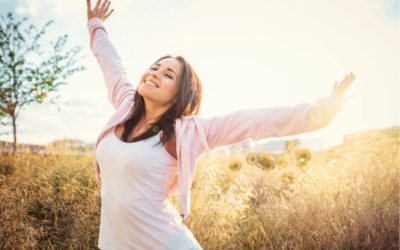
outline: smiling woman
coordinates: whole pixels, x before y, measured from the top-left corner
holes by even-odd
[[[175,120],[186,116],[197,115],[200,109],[202,90],[201,82],[195,72],[184,58],[180,56],[175,57],[168,55],[159,59],[145,71],[139,82],[137,90],[134,96],[134,102],[132,114],[129,119],[125,121],[121,140],[132,142],[140,141],[148,138],[154,136],[153,127],[158,126],[159,129],[163,131],[160,143],[173,151],[169,154],[176,155],[175,144]]]
[[[126,77],[126,73],[119,56],[109,39],[103,24],[112,12],[107,13],[111,2],[98,0],[93,11],[88,0],[88,26],[91,37],[91,47],[102,69],[109,94],[109,101],[113,104],[117,114],[125,112],[125,117],[108,129],[109,133],[101,135],[102,141],[96,143],[95,155],[102,167],[104,177],[101,189],[102,207],[98,248],[103,249],[202,249],[190,230],[183,223],[183,217],[167,199],[177,189],[178,161],[176,138],[176,119],[199,114],[202,92],[201,82],[189,63],[181,56],[164,56],[156,61],[144,72],[135,90]],[[96,172],[100,173],[100,170],[95,159]],[[181,181],[185,180],[182,176]]]
[[[98,0],[93,11],[88,0],[88,26],[90,37],[90,48],[97,59],[103,73],[109,100],[115,108],[115,112],[100,133],[95,145],[95,158],[94,163],[97,182],[102,172],[101,199],[101,220],[98,248],[103,249],[174,249],[188,250],[202,249],[192,233],[183,223],[190,213],[190,188],[195,173],[196,161],[203,152],[209,152],[217,147],[235,144],[250,138],[256,141],[271,137],[280,137],[309,132],[326,127],[341,109],[344,99],[341,98],[344,91],[355,78],[351,73],[338,86],[337,81],[330,95],[316,100],[315,105],[304,103],[292,106],[242,110],[223,116],[204,119],[199,117],[202,92],[202,86],[198,76],[188,62],[181,56],[163,56],[151,65],[143,74],[136,88],[128,80],[126,71],[116,50],[109,39],[104,23],[113,11],[109,12],[110,2]],[[170,195],[180,195],[182,213],[180,214],[168,200]]]

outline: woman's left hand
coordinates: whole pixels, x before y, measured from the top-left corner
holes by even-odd
[[[344,92],[350,84],[354,81],[355,77],[352,72],[351,73],[349,76],[347,74],[345,77],[339,85],[338,84],[336,80],[335,83],[333,90],[331,91],[336,94],[337,94],[341,99],[344,93]],[[354,96],[346,98],[342,99],[345,101],[346,101]]]
[[[87,14],[88,22],[91,18],[95,17],[100,18],[104,23],[113,12],[115,10],[113,9],[109,12],[108,12],[110,5],[111,2],[109,0],[105,0],[102,5],[102,0],[97,0],[97,2],[94,9],[92,11],[91,6],[91,0],[86,0],[87,2]]]

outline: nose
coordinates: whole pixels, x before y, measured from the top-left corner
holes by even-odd
[[[153,71],[154,72],[150,72],[150,75],[156,78],[157,78],[156,73]]]

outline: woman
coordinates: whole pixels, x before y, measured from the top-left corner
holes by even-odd
[[[217,147],[238,143],[250,137],[255,141],[270,137],[279,137],[309,132],[326,127],[341,108],[345,100],[341,98],[345,90],[355,78],[351,73],[339,84],[335,83],[333,90],[327,97],[318,99],[314,105],[304,103],[291,107],[281,107],[247,110],[243,110],[225,116],[203,119],[197,116],[200,109],[202,90],[201,82],[195,72],[182,56],[166,56],[159,59],[144,72],[136,89],[129,81],[119,55],[110,41],[104,25],[105,20],[113,13],[108,0],[98,0],[92,11],[90,0],[87,0],[88,27],[90,36],[90,47],[97,59],[103,72],[109,100],[115,108],[115,112],[100,133],[95,146],[95,162],[96,178],[99,182],[100,166],[102,175],[101,190],[102,205],[98,248],[107,250],[116,249],[180,249],[185,250],[202,248],[184,223],[190,211],[190,187],[194,174],[196,161],[201,153],[210,151]],[[167,199],[169,195],[179,195],[183,214],[179,213]]]

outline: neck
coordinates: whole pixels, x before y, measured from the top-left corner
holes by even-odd
[[[140,122],[138,122],[144,125],[142,126],[146,126],[147,124],[157,122],[162,115],[169,109],[171,105],[164,106],[160,106],[151,102],[148,101],[147,103],[145,100],[145,112]]]

